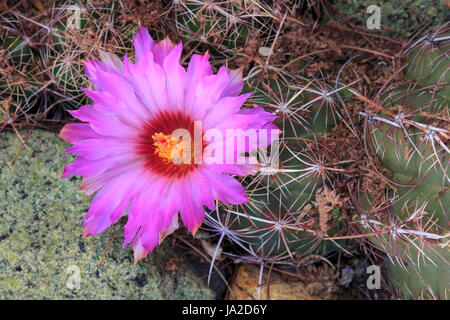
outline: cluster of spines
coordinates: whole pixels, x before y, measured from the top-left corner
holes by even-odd
[[[19,114],[28,118],[61,120],[64,110],[76,108],[88,102],[82,88],[90,86],[84,72],[84,61],[90,59],[98,60],[103,52],[113,53],[122,57],[132,46],[132,37],[138,31],[138,26],[124,19],[124,4],[120,1],[111,1],[106,5],[99,5],[93,1],[67,1],[53,1],[48,7],[40,9],[36,15],[30,15],[25,11],[34,9],[31,4],[25,4],[25,7],[17,6],[0,16],[2,23],[1,37],[3,45],[0,70],[5,76],[5,81],[0,81],[0,94],[2,105],[11,105],[6,112],[6,106],[2,106],[2,113]]]
[[[435,29],[430,33],[411,40],[405,48],[406,66],[404,70],[405,80],[396,82],[391,87],[387,85],[373,100],[364,99],[373,111],[360,113],[365,119],[364,139],[367,145],[381,162],[392,174],[392,178],[384,177],[390,187],[386,195],[385,201],[374,208],[371,204],[372,195],[364,192],[360,195],[359,202],[364,204],[360,211],[360,223],[371,242],[384,251],[392,263],[389,268],[390,275],[397,280],[395,287],[400,288],[404,297],[448,298],[449,284],[441,281],[440,276],[447,277],[450,264],[450,256],[448,248],[449,227],[448,220],[450,176],[449,168],[450,164],[450,118],[448,108],[450,87],[448,70],[450,38],[448,24]]]

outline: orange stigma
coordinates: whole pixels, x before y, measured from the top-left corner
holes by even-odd
[[[171,134],[167,135],[160,132],[152,135],[152,138],[154,141],[153,145],[156,147],[155,152],[158,156],[169,161],[173,160],[172,159],[173,154],[173,150],[176,146],[179,153],[178,156],[181,157],[183,156],[183,146],[186,144],[182,141],[178,141],[170,135]]]

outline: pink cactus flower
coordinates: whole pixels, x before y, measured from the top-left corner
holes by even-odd
[[[178,228],[178,213],[184,225],[195,235],[205,216],[205,206],[211,210],[215,208],[215,200],[231,204],[241,204],[247,202],[246,192],[235,177],[256,173],[259,164],[231,162],[173,161],[174,154],[181,156],[189,147],[198,148],[187,140],[173,136],[174,130],[183,129],[194,136],[200,134],[202,153],[210,144],[203,136],[210,128],[222,133],[229,129],[280,131],[272,122],[276,116],[260,108],[240,109],[250,94],[239,95],[243,86],[241,71],[221,67],[215,75],[209,61],[209,54],[193,55],[186,70],[180,63],[182,43],[175,45],[168,38],[156,44],[145,28],[141,28],[133,41],[135,49],[135,64],[129,62],[126,56],[123,63],[114,55],[102,53],[102,61],[86,61],[85,70],[95,90],[84,89],[94,103],[69,112],[83,123],[69,123],[60,131],[60,137],[72,146],[66,152],[77,154],[76,160],[65,167],[63,178],[75,174],[83,177],[80,189],[90,195],[96,192],[83,225],[83,237],[91,236],[99,233],[118,221],[121,216],[127,215],[128,219],[123,234],[125,239],[123,246],[131,244],[136,262],[151,251],[169,234]],[[230,149],[237,155],[252,151],[257,147],[247,140],[244,147],[235,146]],[[258,139],[258,147],[268,147],[277,136],[272,134],[268,139]],[[224,153],[230,154],[228,146]],[[201,123],[200,130],[196,123]]]

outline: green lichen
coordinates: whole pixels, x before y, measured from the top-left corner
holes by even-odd
[[[122,248],[123,237],[117,236],[111,244],[101,267],[98,266],[105,248],[119,226],[96,236],[82,239],[82,223],[89,206],[90,198],[77,190],[80,183],[79,178],[59,179],[64,165],[72,161],[74,157],[62,154],[68,146],[53,133],[35,130],[14,165],[11,164],[23,145],[15,133],[0,133],[0,220],[0,299],[213,299],[213,293],[182,262],[177,270],[172,271],[166,270],[165,265],[174,254],[165,242],[146,258],[134,265],[132,251],[129,246]],[[78,270],[80,275],[79,288],[70,281]]]

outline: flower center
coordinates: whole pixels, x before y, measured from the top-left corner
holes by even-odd
[[[164,111],[149,119],[142,128],[142,132],[136,142],[136,148],[137,156],[143,160],[146,169],[161,176],[175,178],[184,176],[197,167],[193,160],[193,153],[194,147],[191,139],[184,135],[179,136],[174,133],[180,129],[185,129],[190,133],[190,137],[194,137],[194,121],[189,117],[180,112],[170,112]],[[183,156],[178,158],[181,154]]]
[[[187,148],[187,141],[180,140],[180,141],[174,138],[169,134],[164,134],[159,132],[152,135],[152,138],[154,142],[153,144],[156,148],[154,152],[160,157],[168,161],[172,160],[174,156],[180,158],[183,156],[183,151],[186,146]]]

